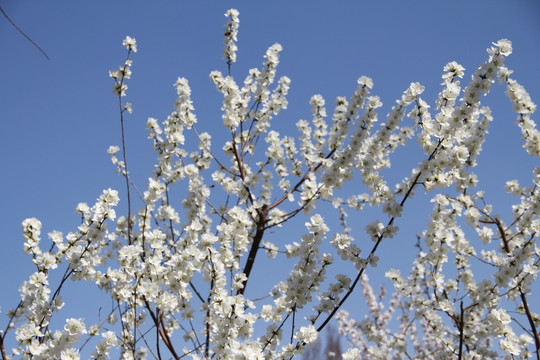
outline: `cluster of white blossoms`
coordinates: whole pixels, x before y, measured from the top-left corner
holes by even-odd
[[[536,242],[540,228],[539,212],[540,206],[540,167],[534,168],[532,185],[523,188],[516,180],[507,182],[506,190],[520,200],[513,207],[513,217],[508,226],[494,211],[494,207],[486,203],[484,192],[471,190],[477,185],[476,177],[471,171],[481,150],[485,134],[492,118],[490,110],[480,106],[481,96],[488,93],[495,79],[508,84],[507,94],[519,115],[517,123],[522,130],[525,149],[533,156],[539,156],[538,143],[539,133],[529,115],[536,108],[522,86],[509,77],[511,71],[504,67],[504,56],[511,54],[511,43],[507,40],[501,40],[488,50],[489,58],[476,72],[458,100],[461,90],[458,78],[463,76],[463,68],[453,61],[445,67],[443,88],[437,101],[438,114],[432,118],[427,110],[420,112],[419,107],[426,108],[421,101],[413,115],[420,118],[423,131],[419,135],[419,142],[430,156],[412,175],[414,182],[421,183],[426,190],[456,185],[456,193],[436,193],[432,199],[434,206],[428,229],[422,233],[422,244],[427,247],[420,251],[406,280],[397,269],[388,271],[386,275],[393,282],[396,292],[389,302],[389,307],[384,313],[384,294],[375,297],[367,280],[362,281],[369,314],[359,323],[344,310],[337,315],[341,333],[347,336],[355,350],[347,353],[348,358],[391,359],[411,358],[428,359],[468,358],[473,359],[515,359],[538,358],[540,350],[538,330],[539,315],[530,308],[535,305],[530,293],[540,268],[540,251]],[[389,327],[388,322],[395,312],[400,312],[398,328]],[[383,230],[380,223],[376,228],[369,226],[372,238]],[[483,247],[498,242],[498,247]],[[481,264],[487,264],[489,269],[481,268]],[[409,186],[406,181],[401,188]],[[493,346],[499,344],[499,351]]]
[[[17,307],[10,311],[8,329],[16,325],[16,339],[19,346],[13,350],[13,355],[19,355],[23,358],[42,359],[79,359],[80,338],[89,332],[91,336],[99,335],[100,329],[96,324],[87,329],[82,319],[67,318],[63,330],[52,330],[51,320],[54,314],[59,312],[64,305],[60,292],[61,286],[52,292],[50,285],[50,272],[58,268],[62,263],[67,263],[67,269],[61,277],[61,284],[69,279],[95,282],[101,272],[95,268],[103,264],[110,253],[102,251],[108,247],[107,230],[107,220],[116,220],[116,214],[114,208],[119,202],[117,191],[109,189],[104,191],[92,208],[83,202],[77,206],[77,212],[81,213],[83,220],[77,231],[64,235],[56,230],[48,234],[53,243],[49,251],[43,251],[40,246],[41,222],[35,218],[26,219],[22,224],[25,241],[24,246],[25,252],[33,258],[37,270],[20,286],[21,301]],[[100,342],[99,350],[95,352],[108,355],[110,347],[116,344],[116,339],[110,332],[104,332],[105,342]],[[2,357],[7,358],[5,351],[2,347]]]
[[[117,217],[118,191],[106,189],[92,207],[82,203],[76,207],[82,218],[77,230],[66,235],[52,231],[47,251],[41,241],[41,223],[34,218],[23,221],[24,247],[37,269],[20,288],[21,302],[10,313],[5,332],[0,332],[0,355],[3,360],[16,356],[26,359],[79,359],[86,350],[91,358],[152,359],[292,359],[317,342],[320,332],[335,318],[353,347],[343,354],[343,359],[464,359],[529,358],[540,353],[537,325],[540,317],[534,313],[530,290],[539,272],[540,167],[534,170],[534,184],[525,187],[512,180],[505,188],[520,200],[513,206],[513,218],[506,224],[484,200],[485,194],[471,190],[479,183],[473,171],[493,115],[480,101],[497,79],[507,84],[507,93],[514,106],[528,153],[539,157],[539,133],[530,117],[535,108],[528,94],[511,76],[503,61],[512,52],[509,40],[501,40],[488,50],[489,58],[473,75],[469,84],[462,89],[463,67],[453,61],[444,67],[442,88],[431,115],[430,106],[421,97],[426,88],[418,83],[411,83],[383,121],[379,114],[382,103],[379,97],[371,94],[374,81],[362,75],[351,98],[337,97],[331,116],[321,94],[311,97],[312,119],[297,121],[298,135],[279,133],[271,125],[288,104],[289,77],[275,78],[282,45],[274,44],[266,51],[261,69],[251,69],[241,84],[231,74],[231,66],[236,60],[239,11],[232,9],[226,12],[225,53],[228,75],[213,70],[209,77],[223,97],[222,122],[230,140],[215,148],[210,134],[197,132],[197,120],[188,81],[180,77],[174,84],[178,97],[169,116],[162,122],[150,117],[146,124],[156,155],[155,167],[145,189],[140,193],[127,172],[126,147],[111,146],[108,151],[120,174],[126,179],[127,215]],[[407,201],[418,187],[432,194],[433,210],[408,279],[397,270],[386,272],[396,291],[385,310],[385,293],[375,296],[365,273],[377,265],[379,244],[399,234],[398,219],[407,209]],[[85,312],[85,320],[70,318],[58,325],[64,301],[61,295],[69,280],[90,282],[110,296],[112,307],[99,322],[86,326],[97,313]],[[408,176],[393,185],[383,174],[391,165],[391,154],[414,138],[425,154]],[[117,70],[110,71],[119,101],[122,132],[124,111],[131,113],[131,104],[122,103],[131,73],[130,55],[138,49],[134,38],[127,37],[123,44],[128,50],[127,61]],[[367,205],[381,209],[383,219],[375,219],[362,230],[346,226],[347,211],[360,211]],[[363,321],[352,320],[344,310],[359,283],[369,312]],[[330,215],[325,203],[332,203],[343,225],[342,231],[330,230]],[[290,219],[308,214],[302,235],[290,230]],[[474,271],[474,260],[490,269],[494,277],[478,280]],[[353,178],[359,179],[345,200],[337,196]],[[262,269],[259,251],[266,251],[273,265]],[[10,355],[5,346],[11,333],[17,344]],[[283,270],[289,273],[278,280],[264,272],[280,275]],[[398,314],[397,326],[391,321]]]
[[[223,56],[226,59],[229,66],[236,61],[236,53],[238,49],[237,45],[236,45],[238,33],[239,23],[239,11],[235,9],[229,9],[225,14],[229,19],[226,26],[224,41],[226,45]]]

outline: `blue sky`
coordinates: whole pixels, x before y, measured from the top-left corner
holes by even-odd
[[[201,130],[214,131],[222,129],[220,112],[221,99],[208,77],[211,70],[227,71],[222,59],[224,14],[231,6],[240,10],[240,24],[238,61],[232,68],[232,75],[243,80],[249,68],[260,66],[266,48],[278,41],[284,47],[277,75],[287,75],[292,79],[288,110],[280,114],[277,125],[280,131],[293,131],[297,119],[310,119],[309,98],[318,92],[325,97],[330,114],[336,96],[351,96],[359,76],[366,75],[374,80],[373,94],[380,96],[383,103],[382,117],[411,82],[417,81],[426,86],[424,97],[432,106],[440,88],[442,67],[454,59],[466,68],[464,83],[487,56],[485,49],[502,37],[513,41],[514,53],[507,59],[507,66],[515,71],[513,75],[529,92],[536,103],[540,103],[540,2],[526,0],[424,1],[158,1],[19,1],[0,1],[3,10],[50,56],[50,62],[4,19],[0,17],[0,102],[1,156],[0,217],[2,250],[0,256],[1,310],[17,304],[17,287],[32,271],[29,260],[22,252],[21,220],[35,216],[44,223],[43,234],[55,229],[66,233],[76,228],[79,218],[73,213],[78,202],[92,203],[105,187],[123,189],[122,179],[118,177],[106,151],[109,145],[120,144],[118,109],[108,72],[123,63],[126,50],[120,45],[127,34],[137,39],[139,52],[133,56],[133,77],[128,83],[128,101],[133,102],[134,112],[127,120],[127,141],[131,173],[142,188],[151,171],[153,155],[144,127],[149,116],[162,120],[171,112],[176,93],[172,85],[178,76],[188,77]],[[502,86],[496,86],[484,103],[492,107],[495,119],[480,159],[480,187],[493,191],[492,201],[504,208],[509,198],[501,194],[504,182],[515,177],[530,182],[532,165],[538,165],[537,159],[531,159],[522,148],[519,130],[513,123],[515,118]],[[411,216],[398,223],[413,233],[423,230],[428,219]],[[391,246],[378,256],[393,264],[401,257]],[[420,196],[412,206],[422,208],[428,201]],[[403,247],[412,248],[412,238]],[[421,161],[416,157],[411,164]]]

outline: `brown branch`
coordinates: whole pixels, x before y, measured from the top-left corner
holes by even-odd
[[[309,176],[310,173],[314,173],[322,166],[323,162],[321,160],[313,169],[309,169],[305,174],[298,182],[295,186],[288,191],[278,200],[267,208],[270,210],[278,206],[286,200],[290,194],[291,194],[298,190],[300,187],[305,181]],[[325,158],[325,159],[329,159],[335,152],[335,150],[332,150]]]
[[[243,281],[243,286],[237,290],[237,295],[242,295],[244,294],[248,279],[254,263],[257,252],[264,234],[267,217],[269,208],[265,203],[261,208],[257,209],[258,218],[256,224],[257,228],[255,233],[246,264],[244,268],[243,272],[247,278]]]
[[[540,359],[540,337],[538,332],[531,312],[530,311],[526,297],[526,296],[520,286],[519,289],[520,296],[524,308],[535,342],[535,344],[537,359]],[[493,219],[494,224],[497,226],[500,235],[503,242],[504,248],[508,255],[511,255],[511,252],[505,230],[503,228],[501,223],[499,219]]]
[[[245,173],[244,164],[239,155],[238,150],[236,146],[236,136],[234,131],[232,134],[233,136],[232,145],[235,158],[236,162],[237,162],[238,168],[243,185],[248,194],[248,198],[251,202],[253,204],[255,199],[254,198],[249,188],[245,183]],[[247,206],[247,201],[246,204]]]
[[[464,336],[463,329],[464,331],[464,314],[463,303],[461,300],[460,307],[460,312],[459,325],[459,345],[458,356],[458,360],[462,360],[462,356]]]
[[[131,230],[132,226],[131,221],[131,205],[130,186],[130,182],[128,170],[125,139],[124,119],[123,115],[124,111],[124,108],[122,100],[122,88],[124,81],[124,76],[123,74],[121,80],[119,84],[119,89],[118,100],[120,111],[120,119],[121,131],[122,147],[124,166],[127,194],[128,211],[127,224],[127,236],[128,244],[132,245],[131,244]],[[129,48],[126,63],[129,58],[131,51]],[[126,69],[127,65],[124,65],[124,72]]]
[[[169,336],[165,329],[165,325],[161,316],[158,317],[151,307],[150,303],[145,299],[144,300],[145,306],[149,312],[152,319],[161,338],[175,359],[181,359],[176,352]],[[159,309],[156,310],[159,311]]]
[[[525,312],[533,333],[535,342],[536,352],[537,359],[540,359],[540,338],[536,328],[532,314],[530,311],[526,297],[521,288],[519,289],[520,293],[520,297],[522,301]]]
[[[205,359],[209,359],[210,341],[210,306],[211,298],[214,286],[215,275],[215,271],[212,260],[212,253],[210,249],[208,249],[209,257],[209,263],[211,267],[212,271],[212,276],[210,284],[210,289],[207,300],[208,305],[206,311],[205,329],[206,335],[205,347],[204,351]]]
[[[136,323],[137,330],[139,331],[140,337],[146,345],[148,349],[148,350],[156,360],[161,359],[161,356],[159,350],[159,336],[156,342],[157,349],[158,355],[154,354],[150,345],[147,341],[145,337],[145,336],[151,329],[144,333],[142,331],[138,323]]]
[[[262,349],[263,352],[269,345],[270,345],[272,341],[278,334],[280,330],[281,330],[285,323],[291,315],[292,312],[289,312],[278,327],[279,328],[275,329],[272,333],[272,336],[268,339],[267,339],[265,344]]]
[[[207,145],[203,143],[204,147],[216,162],[220,168],[220,169],[225,171],[232,175],[236,175],[234,174],[226,168],[217,158],[208,146],[205,146]],[[193,124],[192,128],[194,131],[199,140],[202,144],[202,140],[200,135],[195,126]]]
[[[359,271],[354,281],[339,303],[337,304],[324,321],[317,329],[319,333],[329,322],[334,316],[354,290],[356,286],[366,269],[367,264],[364,264]],[[383,236],[387,229],[394,223],[395,217],[392,217],[389,221],[385,229],[378,237],[369,255],[368,254],[368,259],[374,255],[383,238]],[[401,202],[400,201],[400,206],[403,206],[411,194],[416,185],[418,184],[423,171],[419,171],[419,172],[415,178],[412,182],[408,190],[405,194]],[[428,162],[433,159],[440,148],[442,143],[445,139],[440,139],[438,144],[428,158]]]
[[[4,344],[5,338],[8,333],[10,329],[14,329],[15,327],[10,325],[14,325],[13,320],[17,317],[17,313],[22,306],[24,302],[20,301],[14,311],[12,312],[5,330],[2,333],[0,330],[0,352],[2,356],[2,360],[7,360],[8,358],[5,352],[5,349]]]
[[[47,60],[50,60],[49,56],[46,54],[44,50],[27,35],[22,31],[6,13],[2,8],[0,5],[0,11],[9,22],[28,40],[45,56]]]
[[[321,184],[317,190],[310,198],[306,200],[304,204],[298,208],[282,216],[282,220],[272,223],[272,224],[265,227],[265,230],[273,227],[278,226],[288,221],[298,214],[298,213],[306,208],[308,204],[309,204],[319,195],[321,190],[324,186],[324,184]]]

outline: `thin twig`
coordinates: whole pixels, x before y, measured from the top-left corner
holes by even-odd
[[[0,6],[0,10],[4,16],[20,33],[28,40],[45,56],[47,60],[50,60],[49,56],[48,56],[42,48],[36,43],[25,33],[21,30]]]

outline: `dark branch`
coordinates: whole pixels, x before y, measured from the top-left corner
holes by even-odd
[[[45,53],[45,51],[18,27],[14,22],[6,13],[2,8],[0,5],[0,10],[4,16],[20,33],[37,48],[39,49],[41,53],[45,56],[47,60],[50,60],[49,56]]]

